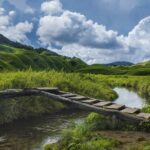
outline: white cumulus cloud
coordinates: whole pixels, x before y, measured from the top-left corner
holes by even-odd
[[[54,0],[52,1],[44,2],[41,7],[42,10],[45,10],[46,14],[40,19],[39,26],[37,33],[39,37],[41,42],[48,45],[56,44],[57,45],[75,44],[76,43],[82,45],[80,46],[84,46],[96,48],[114,48],[121,47],[119,40],[118,33],[114,31],[110,30],[106,30],[105,26],[95,23],[91,20],[89,20],[83,15],[79,13],[73,12],[67,10],[63,10],[62,13],[55,15],[52,12],[58,11],[59,12],[61,4],[58,0]],[[55,8],[54,11],[50,8]],[[58,6],[58,9],[54,7]]]
[[[20,22],[14,25],[12,19],[14,17],[15,13],[15,11],[11,11],[6,14],[4,9],[2,8],[1,7],[0,12],[4,12],[2,13],[0,13],[0,34],[2,34],[8,38],[14,41],[26,43],[30,42],[29,41],[26,34],[32,31],[33,27],[33,24],[28,22],[29,21],[21,22]]]
[[[118,35],[117,31],[109,30],[103,25],[88,19],[82,14],[63,9],[63,7],[59,0],[53,0],[44,2],[41,6],[41,11],[43,12],[43,16],[40,18],[39,25],[37,32],[37,34],[42,45],[44,45],[52,49],[61,54],[73,57],[74,56],[81,58],[87,62],[91,64],[92,63],[106,63],[114,61],[128,61],[137,62],[149,59],[150,57],[150,49],[149,51],[150,43],[150,17],[145,18],[138,23],[133,29],[133,30],[129,32],[128,36]],[[57,47],[62,48],[57,51]]]
[[[52,14],[57,14],[63,11],[62,8],[62,4],[58,1],[60,0],[50,0],[52,1],[47,1],[43,3],[42,2],[41,9],[45,14],[54,15]]]

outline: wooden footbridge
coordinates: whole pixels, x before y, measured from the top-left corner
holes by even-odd
[[[34,96],[41,95],[49,97],[51,100],[55,100],[61,102],[69,104],[73,104],[73,105],[90,111],[99,113],[105,115],[117,118],[121,120],[123,120],[133,122],[144,122],[142,121],[150,122],[150,113],[142,113],[140,109],[135,108],[131,108],[127,107],[124,105],[116,104],[110,101],[106,101],[92,98],[83,96],[76,94],[61,91],[57,88],[32,88],[28,89],[10,89],[2,91],[0,91],[0,99],[7,99],[16,97],[29,96]]]

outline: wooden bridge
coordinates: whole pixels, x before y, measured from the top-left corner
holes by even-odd
[[[74,104],[74,106],[81,107],[79,108],[85,109],[90,111],[99,113],[105,115],[117,118],[121,120],[123,120],[137,123],[138,122],[144,122],[142,121],[150,122],[150,113],[142,113],[140,109],[135,108],[131,108],[127,107],[124,105],[116,104],[110,101],[106,101],[92,98],[83,96],[77,94],[60,91],[58,88],[31,88],[29,89],[10,89],[2,91],[0,91],[0,99],[7,99],[16,97],[29,96],[34,96],[41,95],[49,97],[52,100],[54,100],[69,104]]]

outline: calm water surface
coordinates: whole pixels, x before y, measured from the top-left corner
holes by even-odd
[[[143,108],[146,104],[147,102],[145,101],[147,100],[141,97],[136,93],[132,91],[127,90],[129,89],[123,88],[115,88],[114,91],[116,91],[119,97],[114,101],[116,103],[125,105],[129,107],[138,108]]]

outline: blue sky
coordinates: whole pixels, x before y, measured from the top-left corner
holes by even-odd
[[[12,40],[40,47],[45,47],[64,55],[72,57],[75,56],[80,58],[90,64],[93,63],[106,63],[114,61],[129,61],[137,63],[137,62],[149,60],[150,56],[150,1],[146,0],[0,0],[0,33],[4,35]]]

